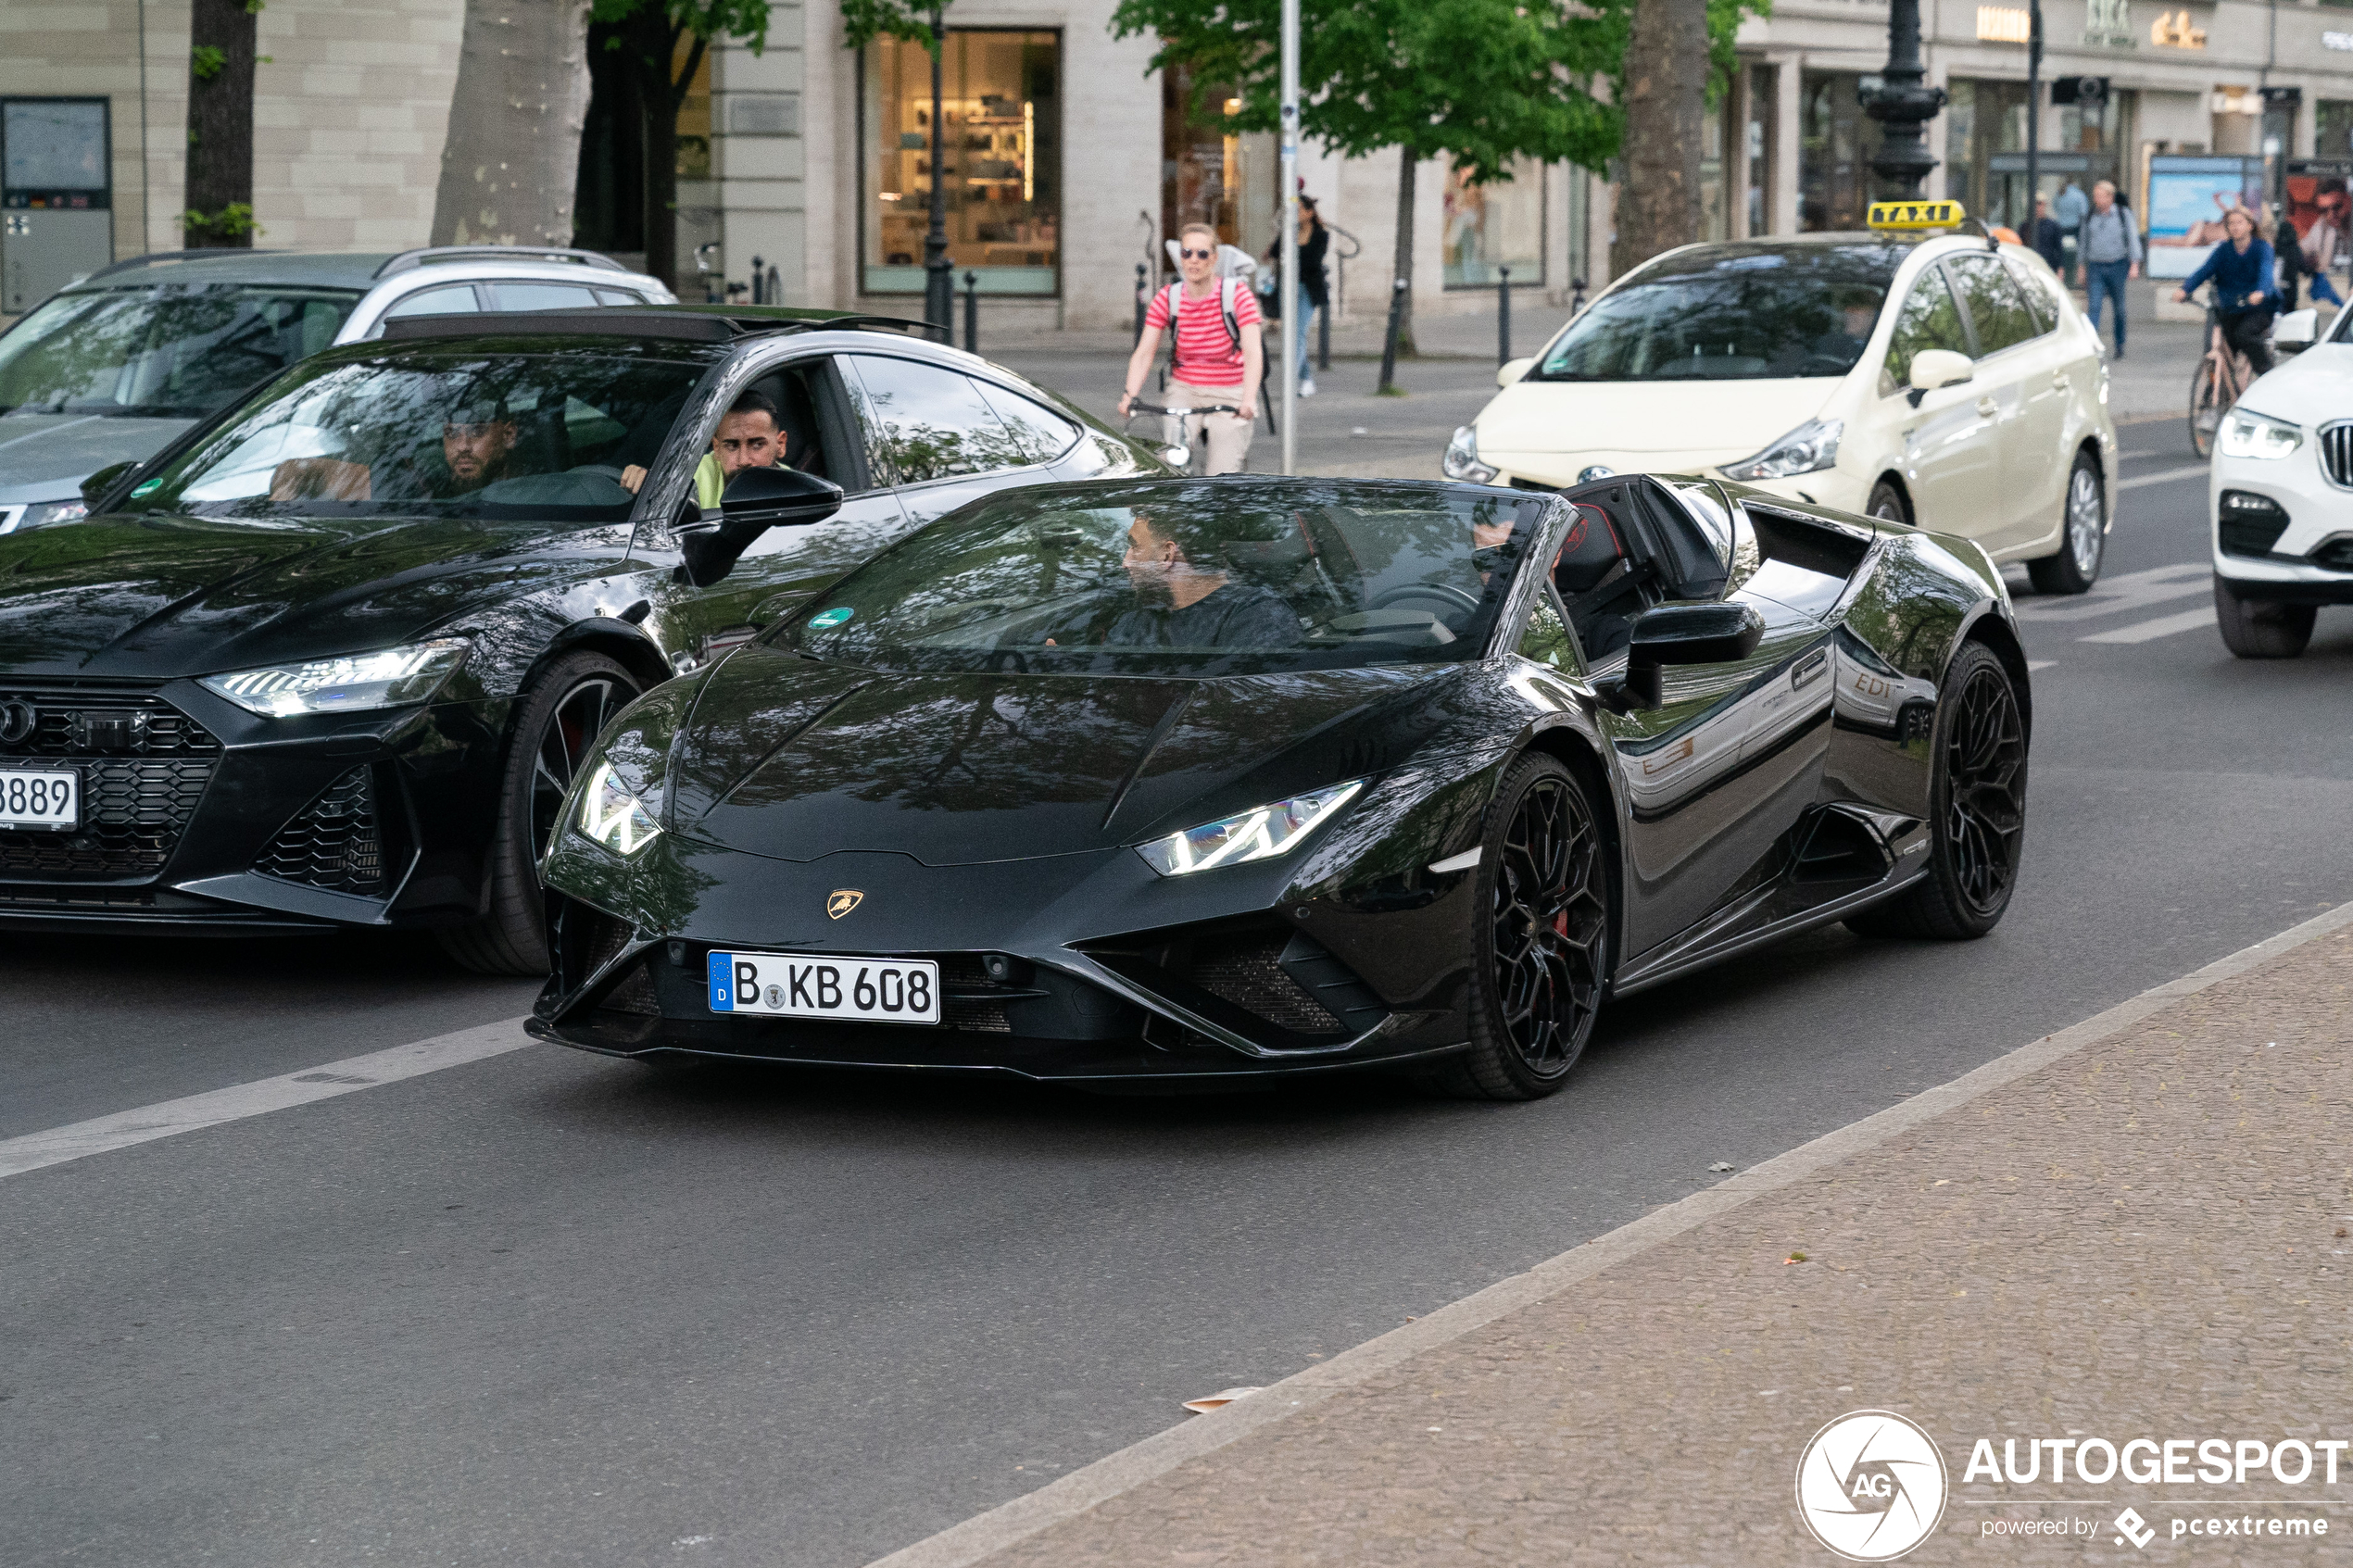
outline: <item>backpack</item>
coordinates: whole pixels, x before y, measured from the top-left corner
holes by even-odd
[[[1219,296],[1222,320],[1232,348],[1238,356],[1241,351],[1242,337],[1236,312],[1236,301],[1240,282],[1235,277],[1221,278]],[[1182,280],[1168,285],[1163,292],[1169,323],[1170,358],[1170,373],[1182,380],[1181,369],[1176,362],[1176,343],[1183,286]]]

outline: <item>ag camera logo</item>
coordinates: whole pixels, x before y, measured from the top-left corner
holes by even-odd
[[[1866,1410],[1840,1417],[1822,1427],[1807,1444],[1797,1468],[1796,1497],[1800,1515],[1818,1540],[1835,1554],[1854,1562],[1877,1562],[1901,1558],[1934,1532],[1947,1501],[1948,1477],[1941,1453],[1923,1429],[1894,1412]]]

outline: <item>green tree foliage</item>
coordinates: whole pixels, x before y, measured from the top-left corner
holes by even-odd
[[[677,118],[711,41],[732,38],[757,54],[764,49],[770,15],[768,0],[591,0],[589,21],[611,28],[604,46],[622,55],[631,69],[644,111],[646,270],[676,287]]]
[[[933,21],[936,10],[931,6],[912,6],[904,0],[841,0],[846,46],[858,49],[884,35],[932,49],[934,45]],[[937,10],[944,12],[948,0],[942,0]]]

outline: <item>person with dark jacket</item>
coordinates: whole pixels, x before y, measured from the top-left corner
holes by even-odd
[[[2232,207],[2223,218],[2228,236],[2178,288],[2173,297],[2177,303],[2188,303],[2192,292],[2209,280],[2215,284],[2216,304],[2228,342],[2246,357],[2259,377],[2271,369],[2272,361],[2263,340],[2277,306],[2272,247],[2258,236],[2255,217],[2244,207]]]
[[[1309,347],[1309,332],[1316,313],[1328,307],[1328,289],[1326,268],[1330,235],[1321,222],[1315,200],[1302,194],[1299,198],[1298,260],[1300,276],[1289,305],[1293,313],[1291,327],[1297,337],[1300,370],[1298,396],[1312,397],[1316,390]],[[1267,251],[1270,261],[1280,258],[1279,238]],[[1279,308],[1270,313],[1279,317]]]
[[[2113,182],[2103,179],[2093,186],[2091,209],[2080,229],[2079,259],[2082,261],[2087,296],[2086,314],[2097,336],[2105,302],[2114,304],[2114,358],[2120,360],[2126,356],[2126,282],[2136,276],[2145,253],[2133,213],[2120,200]]]
[[[2305,270],[2303,254],[2292,217],[2284,215],[2278,223],[2273,243],[2275,260],[2276,289],[2280,310],[2292,311],[2298,307],[2300,278]]]
[[[2033,216],[2028,226],[2027,244],[2058,274],[2061,270],[2064,259],[2063,236],[2060,225],[2049,215],[2047,199],[2038,196],[2035,200]]]

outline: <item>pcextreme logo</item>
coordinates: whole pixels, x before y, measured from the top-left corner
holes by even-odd
[[[1796,1499],[1800,1514],[1814,1536],[1831,1551],[1851,1561],[1878,1563],[1902,1557],[1932,1534],[1947,1503],[1948,1479],[1942,1454],[1923,1429],[1894,1412],[1866,1410],[1837,1418],[1821,1428],[1806,1445],[1796,1470]]]

